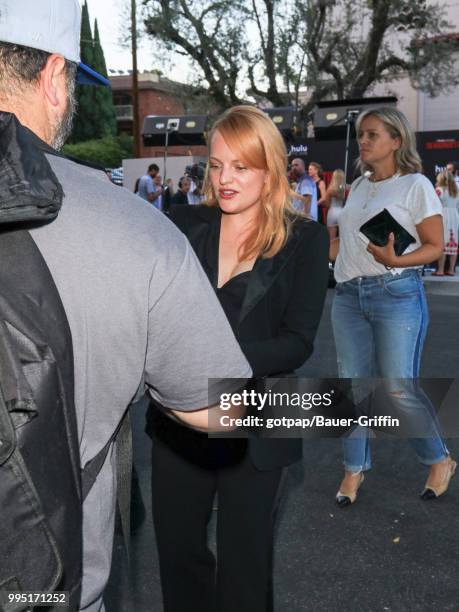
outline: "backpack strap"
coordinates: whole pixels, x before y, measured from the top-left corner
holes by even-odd
[[[117,428],[105,445],[91,460],[86,463],[82,471],[82,497],[83,501],[86,499],[98,476],[104,464],[109,451],[121,427],[122,421],[121,421]]]
[[[130,546],[130,515],[131,493],[132,461],[132,432],[128,409],[115,431],[105,445],[94,458],[89,461],[85,466],[82,472],[82,496],[84,501],[89,493],[96,480],[98,475],[104,464],[112,444],[115,442],[117,486],[117,499],[121,520],[122,531],[127,554],[129,560]]]
[[[117,498],[121,521],[121,524],[128,561],[130,561],[130,547],[131,517],[130,513],[131,503],[132,462],[132,431],[129,413],[128,409],[122,421],[116,439],[116,461],[117,483]]]

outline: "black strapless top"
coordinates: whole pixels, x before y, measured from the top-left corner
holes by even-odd
[[[250,271],[245,271],[229,279],[222,287],[216,289],[217,296],[231,326],[234,333],[236,334],[240,313],[247,289],[248,282],[250,277]]]

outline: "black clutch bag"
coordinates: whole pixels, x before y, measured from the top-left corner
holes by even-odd
[[[392,232],[395,238],[394,245],[394,249],[397,256],[401,256],[409,245],[416,242],[416,239],[401,225],[397,222],[387,209],[385,209],[373,217],[360,227],[360,232],[366,236],[371,242],[377,246],[384,246],[388,243],[389,234]]]

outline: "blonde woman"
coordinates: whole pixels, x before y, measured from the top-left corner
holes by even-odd
[[[424,418],[427,428],[425,437],[410,440],[420,462],[429,468],[428,478],[421,495],[424,500],[432,499],[445,493],[456,468],[441,437],[435,422],[428,418],[430,407],[427,399],[410,380],[419,377],[421,357],[428,324],[428,310],[420,271],[422,266],[438,258],[443,251],[442,207],[430,181],[421,174],[421,162],[415,147],[415,136],[405,116],[393,107],[364,111],[356,122],[362,177],[354,182],[340,219],[340,237],[332,242],[331,257],[337,257],[335,266],[336,292],[332,310],[332,319],[340,376],[353,379],[382,378],[393,404],[412,422],[420,422]],[[356,501],[358,488],[363,481],[363,473],[371,468],[371,461],[368,430],[358,427],[344,441],[344,461],[345,473],[337,495],[339,506],[346,506]],[[416,240],[400,257],[395,254],[393,234],[389,236],[386,246],[379,247],[364,240],[358,228],[385,208]]]
[[[456,267],[458,248],[459,205],[459,190],[452,172],[444,171],[437,175],[437,181],[436,185],[438,194],[443,207],[444,235],[444,250],[442,256],[438,259],[437,271],[432,274],[435,276],[454,276]],[[447,255],[449,258],[449,264],[448,269],[445,273],[445,264]]]
[[[229,110],[218,119],[209,136],[209,164],[205,189],[207,205],[177,208],[174,220],[190,241],[216,293],[255,376],[260,377],[291,373],[312,354],[314,339],[321,315],[328,279],[328,236],[324,227],[294,212],[287,174],[287,154],[281,135],[267,115],[251,106],[239,106]],[[170,612],[264,612],[272,608],[271,576],[274,520],[280,486],[285,467],[301,458],[301,440],[215,440],[187,429],[156,412],[150,415],[153,441],[153,513],[158,546],[165,611]],[[214,494],[218,492],[217,537],[217,561],[208,547],[207,530]]]
[[[331,241],[337,237],[338,231],[339,219],[343,209],[345,196],[345,185],[344,170],[338,169],[333,172],[331,181],[327,189],[324,204],[328,208],[327,221],[327,227]]]

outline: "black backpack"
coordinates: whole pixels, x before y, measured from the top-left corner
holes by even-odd
[[[5,593],[9,591],[70,591],[70,610],[78,609],[81,585],[82,531],[82,499],[80,462],[74,400],[72,341],[65,312],[53,280],[44,260],[29,233],[24,230],[0,232],[0,611],[11,612],[33,608],[32,604],[8,602]]]

